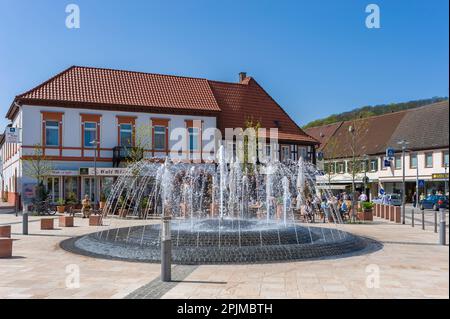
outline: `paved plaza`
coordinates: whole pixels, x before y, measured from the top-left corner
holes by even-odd
[[[247,265],[173,266],[173,283],[161,283],[159,279],[160,265],[155,264],[99,259],[74,254],[61,249],[59,243],[68,238],[98,231],[107,227],[121,227],[141,225],[144,221],[113,221],[113,225],[101,227],[89,227],[85,219],[75,218],[75,228],[58,228],[47,231],[39,230],[39,217],[30,217],[29,236],[22,236],[21,216],[17,217],[12,214],[0,214],[0,225],[11,224],[14,241],[13,258],[0,260],[0,298],[231,298],[449,298],[449,247],[437,245],[438,237],[431,227],[424,231],[419,227],[390,223],[380,219],[368,224],[343,225],[344,230],[381,242],[382,248],[366,254],[310,261]],[[74,275],[79,270],[80,286],[74,285]]]

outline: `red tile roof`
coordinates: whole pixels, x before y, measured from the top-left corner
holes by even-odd
[[[220,115],[218,126],[224,134],[225,128],[231,128],[240,127],[245,128],[245,124],[247,120],[251,120],[260,124],[264,128],[278,128],[278,138],[281,140],[303,142],[318,144],[316,140],[301,130],[293,120],[289,116],[264,90],[253,78],[247,77],[242,83],[228,83],[213,81],[209,81],[212,90],[220,106],[222,111]]]
[[[209,87],[207,80],[202,79],[125,71],[73,66],[35,88],[23,94],[18,96],[21,102],[26,103],[33,100],[100,104],[165,109],[183,109],[207,111],[221,111]]]
[[[230,83],[211,81],[205,79],[96,68],[73,66],[48,80],[35,88],[16,97],[15,101],[20,104],[79,107],[113,109],[129,111],[166,113],[183,112],[198,112],[218,115],[218,126],[223,132],[225,128],[245,127],[245,122],[249,119],[258,120],[264,128],[278,128],[280,140],[318,144],[316,140],[301,130],[289,116],[262,88],[254,79],[247,77],[240,83]],[[7,118],[12,118],[15,111],[15,102],[7,114]]]

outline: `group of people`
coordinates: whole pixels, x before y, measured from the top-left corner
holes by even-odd
[[[314,195],[315,196],[309,196],[299,205],[298,209],[307,222],[315,222],[315,217],[318,216],[324,222],[334,222],[335,218],[340,218],[336,215],[339,214],[341,219],[343,220],[349,217],[352,210],[352,203],[351,196],[344,192],[330,197]],[[358,201],[367,201],[367,194],[362,194],[358,196]]]

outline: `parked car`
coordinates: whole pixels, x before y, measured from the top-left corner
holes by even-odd
[[[429,195],[428,197],[421,201],[420,202],[420,209],[432,209],[436,211],[438,211],[440,207],[447,208],[448,210],[449,206],[449,200],[447,196],[441,195]]]
[[[379,196],[371,201],[376,204],[387,204],[395,206],[401,206],[402,204],[402,202],[401,195],[397,194],[389,194],[385,195]],[[382,197],[385,196],[385,198]]]

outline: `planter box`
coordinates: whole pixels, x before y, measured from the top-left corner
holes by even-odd
[[[390,216],[389,220],[393,222],[394,220],[395,222],[395,211],[396,207],[394,206],[390,206]]]
[[[371,209],[370,211],[358,212],[357,215],[358,220],[367,221],[373,221],[373,212]]]
[[[41,220],[41,230],[53,230],[54,228],[54,219],[52,218],[44,218],[42,219]]]
[[[102,215],[91,215],[89,218],[89,226],[102,226]]]
[[[59,226],[62,227],[74,227],[74,217],[72,216],[60,216],[59,219]]]
[[[394,221],[397,223],[401,223],[401,207],[395,207]]]
[[[0,258],[8,258],[12,257],[12,241],[14,241],[10,238],[0,238]]]
[[[64,214],[65,212],[65,206],[57,206],[57,212],[61,214]]]
[[[10,225],[6,225],[4,226],[0,226],[0,237],[6,238],[10,238],[11,236],[11,227]]]

